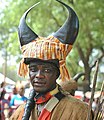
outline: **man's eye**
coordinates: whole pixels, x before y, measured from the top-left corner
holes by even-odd
[[[32,72],[36,72],[37,70],[37,68],[30,68],[31,73]]]
[[[44,70],[47,74],[48,73],[52,72],[52,69],[46,69]]]

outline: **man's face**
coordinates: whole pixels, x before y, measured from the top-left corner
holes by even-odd
[[[29,67],[29,74],[31,82],[32,85],[36,92],[40,93],[44,93],[52,90],[56,87],[56,80],[58,75],[58,71],[56,67],[52,64],[44,62],[30,62]]]

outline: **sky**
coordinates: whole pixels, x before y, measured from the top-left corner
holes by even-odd
[[[8,3],[4,0],[0,0],[0,9],[6,8],[5,7],[7,4]]]

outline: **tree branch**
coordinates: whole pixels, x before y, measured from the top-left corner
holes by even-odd
[[[98,59],[99,63],[104,56],[104,51],[102,54],[94,63],[90,68],[90,70],[94,67],[95,67],[97,61]]]
[[[82,49],[80,46],[79,42],[77,45],[76,43],[76,47],[77,49],[81,59],[86,66],[86,61],[83,50]]]
[[[77,82],[79,78],[85,75],[85,74],[86,73],[82,72],[77,74],[73,77],[73,81],[74,80]]]

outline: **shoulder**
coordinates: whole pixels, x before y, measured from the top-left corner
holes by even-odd
[[[27,97],[24,96],[24,99],[27,100]]]
[[[57,118],[57,114],[58,112],[58,116],[62,119],[63,118],[67,118],[69,120],[71,119],[76,120],[82,120],[83,117],[83,120],[87,120],[89,108],[88,104],[87,104],[84,102],[78,99],[77,99],[70,95],[69,95],[67,96],[66,96],[62,99],[60,101],[55,108],[53,112],[53,116],[54,114]],[[67,113],[67,117],[66,115]]]
[[[67,96],[65,96],[63,100],[63,102],[66,102],[66,104],[71,105],[73,105],[73,107],[78,108],[83,107],[88,108],[88,104],[78,99],[73,97],[74,96],[69,95]]]
[[[17,99],[19,97],[17,95],[13,95],[12,94],[11,99]]]
[[[25,106],[25,102],[24,104],[21,104],[12,115],[9,120],[17,120],[19,117],[24,111]]]
[[[82,115],[80,116],[86,115],[87,116],[89,109],[88,111],[89,107],[88,104],[78,99],[73,97],[74,96],[69,95],[67,96],[66,96],[59,102],[58,107],[58,108],[62,109],[63,107],[63,111],[67,112],[66,113],[70,111],[70,113],[75,114],[73,115],[77,114],[78,116]]]
[[[20,97],[24,100],[27,100],[27,97],[24,96]]]
[[[60,88],[60,92],[66,96],[59,102],[62,102],[68,105],[72,105],[71,106],[73,105],[73,107],[77,108],[77,109],[81,107],[85,107],[87,109],[88,108],[88,104],[84,102],[79,99],[78,99],[73,96],[68,93],[70,92],[64,91],[64,90]]]

